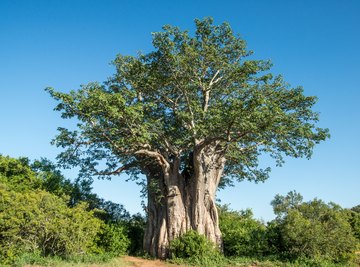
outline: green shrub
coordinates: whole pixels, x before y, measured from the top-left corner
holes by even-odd
[[[216,266],[224,260],[220,253],[216,248],[215,245],[204,236],[200,234],[195,231],[190,231],[172,241],[170,245],[171,257],[173,259],[179,259],[186,260],[187,263],[203,266]]]
[[[146,223],[146,219],[140,214],[134,214],[126,223],[126,224],[129,240],[130,238],[129,254],[132,255],[139,255],[143,254],[143,244],[144,232]]]
[[[111,257],[124,254],[129,250],[130,242],[127,235],[132,234],[131,247],[134,251],[139,248],[140,239],[143,235],[143,219],[137,221],[137,217],[131,218],[123,206],[100,198],[95,194],[91,192],[91,180],[78,180],[75,184],[64,177],[54,164],[45,159],[31,163],[27,158],[14,159],[0,155],[0,264],[12,264],[33,263],[42,264],[41,261],[61,258],[73,261],[84,261],[101,258],[107,259]]]
[[[277,220],[273,220],[267,224],[266,231],[266,253],[267,255],[271,255],[277,257],[284,258],[284,251],[286,251],[282,239],[281,230],[281,226]]]
[[[102,222],[94,217],[92,212],[88,212],[86,204],[80,204],[70,209],[66,204],[66,200],[40,190],[21,193],[0,188],[0,261],[5,263],[14,261],[18,256],[27,253],[39,254],[42,256],[52,255],[66,257],[87,253],[94,244],[94,240],[101,227]]]
[[[356,244],[355,239],[352,234],[351,227],[343,217],[341,213],[337,213],[330,210],[324,211],[324,214],[313,214],[312,216],[299,212],[301,211],[291,210],[283,222],[281,231],[284,245],[290,258],[298,258],[302,257],[315,258],[322,258],[336,262],[345,262],[351,257]]]
[[[127,235],[127,231],[124,225],[117,223],[110,224],[105,224],[102,229],[101,233],[98,240],[98,245],[104,252],[109,253],[114,256],[118,256],[126,254],[128,250],[130,245],[130,241]]]
[[[227,256],[250,256],[250,257],[263,255],[266,248],[266,237],[265,239],[266,227],[262,222],[254,219],[251,210],[239,211],[230,211],[227,206],[220,206],[219,210],[220,228],[222,233],[224,253]]]

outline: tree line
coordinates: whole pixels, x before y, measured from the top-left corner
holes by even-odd
[[[91,181],[79,180],[71,181],[63,176],[54,164],[45,159],[31,161],[26,158],[16,159],[0,155],[0,262],[4,265],[12,265],[23,262],[29,263],[39,258],[57,257],[67,260],[87,261],[93,257],[104,260],[121,255],[144,255],[143,246],[144,231],[147,218],[139,214],[130,215],[122,205],[107,201],[92,193]],[[327,263],[343,265],[356,262],[355,251],[360,248],[360,205],[350,209],[345,209],[334,203],[325,203],[318,199],[304,202],[300,194],[294,191],[284,196],[276,195],[272,203],[276,219],[266,223],[253,217],[251,210],[233,211],[226,205],[218,204],[219,222],[223,240],[222,251],[215,248],[214,244],[196,231],[190,231],[174,240],[170,247],[172,261],[211,266],[218,266],[231,263],[240,258],[256,259],[260,261],[266,259],[276,262],[286,262],[321,265]]]
[[[104,200],[92,192],[91,181],[87,180],[77,180],[73,182],[63,176],[53,163],[45,159],[37,160],[31,162],[26,158],[16,159],[0,155],[0,263],[5,264],[13,264],[21,260],[24,255],[37,255],[41,257],[59,257],[64,259],[79,258],[91,255],[101,255],[111,257],[130,253],[135,254],[142,250],[143,231],[145,219],[141,214],[130,215],[122,205]]]

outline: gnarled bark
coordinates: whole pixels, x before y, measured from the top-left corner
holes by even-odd
[[[148,221],[144,239],[144,249],[152,256],[160,258],[165,258],[169,257],[169,246],[171,241],[190,230],[195,230],[212,241],[221,248],[222,241],[219,226],[217,209],[215,203],[217,187],[221,178],[225,162],[224,157],[214,151],[214,146],[209,148],[196,151],[190,155],[190,163],[180,174],[180,159],[174,160],[168,169],[153,168],[152,170],[147,172],[148,184]],[[155,184],[155,188],[151,187]]]

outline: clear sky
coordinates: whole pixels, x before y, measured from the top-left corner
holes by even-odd
[[[307,95],[315,95],[320,97],[315,109],[321,113],[320,126],[330,128],[332,138],[315,148],[312,160],[289,159],[283,168],[273,168],[270,179],[264,183],[258,184],[243,182],[219,192],[218,197],[225,203],[230,203],[233,209],[252,208],[256,217],[266,220],[273,218],[270,202],[276,193],[285,194],[291,190],[297,190],[308,200],[317,197],[327,202],[332,201],[348,208],[360,204],[359,154],[360,144],[360,51],[360,0],[337,1],[325,0],[280,1],[230,0],[217,1],[207,0],[183,1],[75,0],[0,0],[0,153],[14,157],[26,156],[32,159],[43,157],[53,160],[59,151],[49,143],[56,134],[57,127],[70,125],[53,110],[55,103],[44,90],[48,85],[62,91],[69,91],[89,82],[106,80],[114,71],[110,63],[117,54],[135,55],[137,51],[151,52],[151,32],[160,31],[163,24],[172,24],[191,31],[194,27],[193,19],[212,16],[217,24],[227,21],[247,42],[249,48],[255,52],[254,57],[260,59],[271,59],[274,64],[273,73],[280,74],[293,86],[302,85]],[[131,213],[141,211],[139,187],[131,182],[125,184],[126,175],[107,181],[96,181],[93,188],[100,196],[123,204]],[[74,176],[75,172],[66,172],[70,176]]]

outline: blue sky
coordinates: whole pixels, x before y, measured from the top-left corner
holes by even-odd
[[[72,123],[65,121],[53,110],[55,103],[44,90],[48,85],[62,91],[69,91],[89,82],[106,80],[114,71],[110,63],[117,54],[133,55],[138,51],[151,52],[151,32],[160,31],[163,24],[172,24],[191,31],[194,27],[193,19],[212,16],[216,23],[229,22],[235,32],[240,34],[248,43],[248,48],[255,52],[254,58],[271,59],[274,65],[273,73],[282,74],[292,86],[303,85],[306,95],[315,95],[320,98],[315,109],[321,113],[320,126],[330,128],[332,138],[315,148],[312,160],[289,159],[283,168],[273,168],[270,179],[264,183],[258,184],[243,182],[219,192],[218,197],[225,203],[230,203],[233,209],[252,208],[256,217],[268,220],[273,218],[270,202],[276,193],[285,194],[291,190],[298,190],[307,201],[316,197],[328,201],[333,201],[345,207],[350,207],[360,204],[360,176],[358,168],[360,164],[360,112],[359,103],[360,54],[359,50],[360,38],[360,2],[355,0],[341,1],[286,1],[227,1],[198,0],[190,1],[147,1],[43,0],[0,0],[0,153],[14,157],[26,156],[32,159],[46,157],[53,160],[59,150],[49,144],[59,126],[68,126]],[[107,181],[96,181],[93,189],[103,197],[123,204],[131,212],[141,211],[139,187],[130,182],[125,184],[126,175]],[[70,176],[75,176],[75,172],[65,172]]]

